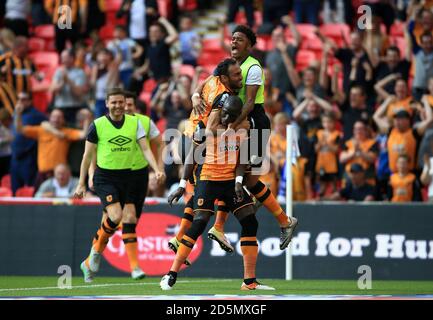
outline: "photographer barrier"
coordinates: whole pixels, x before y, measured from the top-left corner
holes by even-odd
[[[372,278],[387,280],[433,280],[433,206],[425,204],[319,204],[294,204],[294,215],[298,217],[300,223],[292,243],[293,279],[359,279],[358,268],[363,265],[371,268]],[[27,203],[4,204],[0,202],[0,275],[32,275],[55,276],[60,265],[71,266],[74,275],[81,275],[79,265],[89,252],[92,238],[101,220],[101,209],[99,205],[55,205]],[[167,246],[167,241],[176,233],[183,210],[181,204],[173,207],[162,204],[145,206],[137,228],[139,259],[140,266],[150,276],[160,276],[168,271],[175,255]],[[225,227],[226,235],[235,247],[235,253],[230,255],[221,250],[216,242],[207,239],[206,233],[199,239],[190,257],[193,263],[191,267],[182,269],[182,277],[241,278],[243,273],[242,258],[240,248],[240,225],[234,217],[229,217]],[[257,267],[257,277],[262,278],[285,278],[285,251],[279,250],[279,227],[272,215],[262,208],[258,211],[260,252]],[[99,276],[129,276],[129,266],[121,235],[118,230],[107,245]],[[213,218],[208,227],[213,223]]]

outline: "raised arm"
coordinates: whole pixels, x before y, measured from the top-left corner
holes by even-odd
[[[301,116],[304,112],[305,111],[308,104],[311,100],[309,99],[304,99],[299,105],[295,107],[295,109],[293,113],[293,116],[296,122],[297,121],[301,118]]]
[[[174,42],[178,40],[178,33],[176,29],[174,27],[165,17],[161,16],[158,20],[166,29],[168,33],[168,35],[165,39],[165,43],[168,45],[172,45]]]
[[[390,125],[389,120],[386,115],[386,112],[389,105],[394,99],[394,96],[390,96],[383,102],[375,112],[373,116],[373,119],[378,127],[380,132],[383,134],[385,134],[389,132],[391,126]]]
[[[426,115],[425,120],[424,120],[416,124],[416,129],[419,135],[423,135],[432,123],[433,121],[433,113],[427,98],[427,94],[422,97],[422,102],[424,107],[425,117]]]
[[[391,96],[384,88],[386,85],[393,81],[397,80],[400,76],[399,74],[395,73],[391,74],[390,74],[382,79],[378,82],[376,84],[374,87],[374,88],[376,92],[382,99],[386,99],[390,97]]]
[[[299,76],[299,75],[295,69],[292,61],[287,52],[287,46],[285,43],[281,42],[277,44],[277,48],[278,48],[280,52],[286,69],[289,76],[289,78],[295,88],[299,86],[301,84],[301,80]]]

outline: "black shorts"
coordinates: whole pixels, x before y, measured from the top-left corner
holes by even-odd
[[[250,113],[248,117],[250,124],[250,135],[248,144],[249,150],[249,158],[252,168],[260,168],[264,159],[266,155],[266,150],[269,140],[271,132],[271,126],[270,121],[264,110],[263,104],[255,104],[253,109]],[[251,159],[254,157],[256,159]]]
[[[104,209],[109,205],[116,203],[120,203],[121,207],[123,208],[125,204],[134,204],[136,200],[133,195],[129,192],[131,183],[131,170],[120,170],[117,172],[112,172],[98,168],[97,168],[94,175],[93,179],[94,189],[96,194],[100,199]]]
[[[206,211],[215,212],[214,204],[216,200],[224,201],[227,209],[235,214],[237,210],[248,205],[253,205],[253,201],[247,192],[243,189],[244,196],[242,201],[238,203],[235,191],[235,180],[224,181],[220,181],[198,180],[195,188],[193,208],[195,212],[199,210]]]
[[[132,174],[130,188],[130,198],[135,200],[134,202],[136,213],[137,220],[139,218],[142,212],[143,204],[147,194],[148,189],[149,173],[148,166],[146,168],[138,170],[132,171]]]

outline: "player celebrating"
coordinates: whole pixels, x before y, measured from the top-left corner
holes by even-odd
[[[242,227],[241,236],[241,249],[243,254],[244,270],[244,280],[241,286],[241,290],[275,290],[274,288],[260,284],[256,279],[255,271],[258,253],[257,234],[258,223],[255,214],[255,208],[252,200],[243,188],[242,183],[244,172],[246,166],[238,163],[241,140],[247,138],[248,132],[243,129],[243,134],[230,136],[227,143],[222,137],[222,133],[229,123],[233,123],[240,114],[242,107],[242,101],[236,96],[230,96],[224,102],[221,113],[221,121],[218,127],[220,132],[207,134],[204,142],[200,134],[203,130],[197,130],[194,136],[194,144],[205,143],[206,154],[204,163],[197,168],[198,174],[198,180],[196,186],[193,206],[195,214],[191,227],[183,237],[175,259],[168,274],[163,277],[160,283],[161,290],[171,290],[176,281],[178,271],[190,253],[198,237],[203,233],[210,218],[214,211],[214,204],[216,199],[223,200],[239,221]],[[194,165],[192,161],[188,161],[194,154],[194,149],[190,150],[184,170],[183,179],[189,178],[192,173]],[[180,197],[179,188],[174,194],[169,196],[169,204]],[[197,129],[205,129],[204,123],[200,122]]]
[[[133,165],[132,184],[131,192],[137,192],[135,207],[135,212],[128,211],[123,214],[121,223],[122,229],[122,236],[131,269],[131,275],[132,279],[136,280],[144,278],[145,274],[139,266],[138,261],[138,256],[136,230],[137,223],[142,212],[142,208],[148,189],[148,163],[141,151],[135,153],[135,160]],[[153,121],[147,116],[137,112],[136,103],[136,95],[132,92],[124,91],[125,101],[125,113],[132,116],[136,116],[141,123],[146,134],[146,138],[162,172],[162,164],[161,149],[162,141],[160,132]],[[94,171],[92,165],[89,174],[89,186],[92,180]],[[93,242],[95,244],[99,238],[100,228],[94,237]],[[107,216],[105,209],[103,213],[102,224]]]
[[[74,195],[77,199],[84,197],[86,190],[86,178],[92,159],[96,158],[97,167],[93,179],[94,188],[107,213],[107,217],[98,231],[96,241],[92,246],[89,256],[81,265],[81,269],[84,275],[85,282],[92,282],[94,275],[98,272],[100,263],[100,256],[123,217],[130,217],[135,216],[135,206],[141,193],[131,190],[134,186],[133,171],[137,152],[142,152],[159,180],[163,179],[164,173],[160,171],[155,159],[148,145],[144,128],[136,116],[125,115],[125,99],[123,91],[119,89],[113,89],[107,94],[106,105],[109,110],[108,115],[96,119],[89,128],[83,157],[81,165],[79,182]],[[127,239],[134,237],[130,234]]]
[[[250,56],[250,52],[256,41],[256,37],[253,31],[246,26],[240,25],[235,28],[232,34],[231,49],[231,55],[239,64],[242,70],[243,85],[238,94],[244,105],[240,116],[228,127],[236,129],[241,122],[248,118],[251,124],[251,129],[255,129],[258,134],[258,141],[253,141],[256,139],[250,139],[250,147],[249,145],[251,166],[256,169],[262,167],[262,161],[266,148],[263,149],[263,141],[266,146],[270,135],[270,122],[264,110],[264,73],[259,61]],[[276,199],[267,186],[259,180],[259,176],[250,174],[247,179],[246,185],[248,189],[254,196],[261,203],[272,213],[277,220],[281,228],[280,237],[280,249],[282,250],[286,248],[290,242],[297,224],[297,218],[289,218],[279,204]],[[231,252],[233,247],[229,243],[224,235],[223,230],[224,223],[227,218],[227,212],[218,211],[214,226],[209,231],[209,237],[218,241],[222,248],[227,251]],[[193,96],[193,102],[195,112],[201,114],[203,111],[200,95],[203,86],[199,86]],[[258,146],[257,153],[252,151],[256,148],[253,146]],[[218,116],[216,116],[215,123],[219,123]]]
[[[203,87],[202,94],[205,111],[200,115],[194,112],[191,113],[186,129],[182,138],[182,149],[181,151],[183,163],[184,163],[192,142],[192,138],[195,129],[201,121],[205,126],[209,116],[213,108],[220,109],[229,95],[236,95],[238,91],[242,88],[242,76],[240,67],[234,59],[226,59],[217,66],[218,76],[214,76],[210,77]],[[178,233],[169,242],[169,247],[176,253],[182,238],[185,233],[190,227],[193,220],[193,206],[194,196],[190,198],[185,207],[184,213]],[[219,201],[218,211],[228,211],[223,202]],[[224,240],[224,242],[230,245],[229,250],[234,251],[229,242],[225,238],[224,234],[220,235]],[[184,188],[186,185],[186,180],[180,183]],[[184,263],[188,265],[191,264],[187,258]]]

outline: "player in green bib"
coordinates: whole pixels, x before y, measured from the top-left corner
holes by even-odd
[[[142,153],[155,173],[158,180],[164,179],[164,174],[160,169],[150,149],[143,126],[136,116],[125,114],[125,101],[124,92],[119,89],[114,89],[107,94],[106,104],[109,111],[107,115],[96,119],[89,128],[80,173],[79,183],[75,192],[75,198],[83,198],[86,192],[86,178],[92,159],[96,159],[96,167],[93,179],[94,190],[100,199],[107,213],[107,217],[103,222],[97,233],[88,258],[82,262],[81,267],[85,282],[91,282],[99,269],[101,254],[105,248],[109,239],[114,233],[123,217],[136,216],[136,206],[138,194],[134,189],[134,168],[137,163],[137,153]],[[129,242],[134,236],[130,234],[123,239]]]
[[[297,219],[288,217],[268,187],[258,179],[264,173],[260,171],[263,161],[266,156],[266,151],[271,131],[270,125],[270,121],[264,110],[264,84],[265,82],[264,73],[259,61],[250,55],[251,50],[256,43],[256,36],[252,30],[248,27],[243,25],[239,25],[232,31],[231,50],[231,57],[237,61],[241,68],[243,80],[243,86],[238,95],[244,104],[240,115],[235,122],[230,125],[229,129],[235,129],[247,118],[250,122],[249,157],[250,166],[252,170],[246,177],[245,184],[249,191],[253,194],[257,201],[261,203],[271,212],[278,222],[280,227],[280,249],[282,250],[286,248],[290,242],[297,224]],[[222,227],[227,218],[227,213],[219,210],[216,217],[214,226],[209,231],[210,237],[218,239],[218,242],[225,242],[226,237],[224,236]],[[195,112],[201,113],[201,107],[200,96],[202,85],[194,93],[192,101]],[[207,127],[212,130],[213,126],[218,124],[220,120],[220,114],[214,113],[209,116]]]

